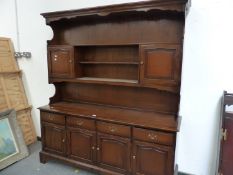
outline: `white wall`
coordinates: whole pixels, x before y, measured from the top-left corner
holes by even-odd
[[[215,165],[217,134],[217,129],[219,117],[220,98],[224,89],[233,92],[233,70],[231,67],[233,64],[232,48],[233,34],[233,25],[231,17],[233,16],[233,4],[232,0],[193,0],[191,9],[186,21],[185,39],[183,65],[180,113],[183,118],[181,128],[177,142],[176,160],[179,165],[179,170],[199,175],[214,175]],[[117,3],[126,2],[131,2],[128,0],[95,0],[91,1],[77,0],[64,1],[50,0],[36,0],[32,1],[26,0],[17,0],[18,5],[19,33],[19,44],[21,51],[31,51],[33,56],[28,60],[24,58],[19,60],[19,64],[24,73],[24,81],[26,85],[27,93],[33,106],[33,118],[36,125],[37,134],[40,135],[39,113],[37,107],[48,104],[50,96],[53,96],[54,90],[53,86],[47,84],[46,41],[51,39],[53,35],[51,29],[45,25],[45,20],[39,14],[43,12],[73,9]],[[5,36],[12,37],[15,43],[17,43],[16,27],[15,22],[14,0],[0,0],[0,23],[5,25],[0,26],[0,36]]]

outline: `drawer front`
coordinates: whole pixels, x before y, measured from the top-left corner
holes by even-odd
[[[107,133],[112,135],[116,135],[125,137],[129,137],[131,136],[131,132],[129,131],[131,131],[129,126],[127,126],[115,124],[103,122],[97,122],[97,130],[100,132]]]
[[[84,119],[85,118],[72,117],[68,116],[70,117],[67,117],[67,125],[70,126],[82,128],[91,130],[95,130],[95,122],[94,120]]]
[[[133,137],[134,139],[148,142],[157,143],[167,145],[171,145],[175,144],[175,136],[176,135],[167,133],[156,131],[150,130],[138,128],[133,128]]]
[[[64,115],[51,113],[45,112],[41,112],[41,120],[46,122],[58,124],[65,125],[65,117]]]

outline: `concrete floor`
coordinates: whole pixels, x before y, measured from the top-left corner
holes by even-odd
[[[30,153],[30,155],[26,158],[20,161],[15,163],[8,167],[0,171],[0,175],[94,175],[96,174],[89,173],[71,166],[60,163],[61,162],[50,161],[45,164],[41,164],[39,160],[39,152],[41,149],[41,144],[40,142],[36,142],[35,144],[30,145],[29,149]]]

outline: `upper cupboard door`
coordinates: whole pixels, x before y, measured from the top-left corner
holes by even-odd
[[[53,46],[48,48],[48,61],[49,73],[50,77],[63,78],[70,78],[74,77],[74,54],[73,47],[69,46]]]
[[[166,86],[179,86],[180,79],[181,65],[181,59],[180,48],[181,46],[177,44],[149,44],[145,45],[141,45],[140,48],[141,67],[140,68],[140,83],[143,85],[151,87]]]

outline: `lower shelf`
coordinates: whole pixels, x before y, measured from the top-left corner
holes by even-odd
[[[126,83],[138,83],[138,81],[136,80],[132,80],[122,79],[118,79],[106,78],[102,78],[88,77],[83,77],[81,78],[77,78],[78,80],[91,81],[95,81],[110,82],[116,82],[121,83],[119,82]]]

